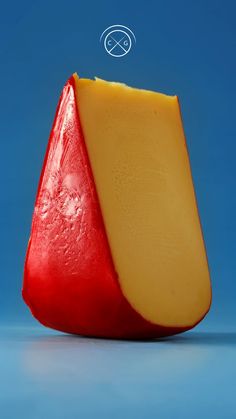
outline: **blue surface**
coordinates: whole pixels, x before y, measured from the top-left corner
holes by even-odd
[[[1,192],[0,196],[1,244],[0,321],[2,325],[0,357],[0,415],[2,419],[20,417],[66,417],[67,411],[83,418],[95,416],[96,409],[101,416],[136,417],[151,417],[165,418],[180,417],[235,417],[235,354],[236,284],[236,226],[235,161],[236,145],[235,102],[236,88],[235,21],[236,5],[234,1],[204,0],[192,1],[176,0],[138,2],[125,0],[92,2],[80,1],[14,1],[1,3],[0,17],[1,93],[1,124],[0,128],[1,148]],[[105,79],[125,82],[134,86],[179,95],[201,218],[208,254],[213,286],[213,305],[208,317],[196,329],[196,335],[187,335],[167,342],[131,343],[96,341],[57,335],[42,328],[32,329],[36,324],[21,298],[22,272],[36,190],[48,137],[60,92],[66,80],[75,70],[83,77],[98,76]],[[108,26],[117,23],[128,25],[135,33],[138,42],[128,55],[120,59],[110,57],[98,41],[102,31]]]
[[[236,417],[236,406],[235,402],[236,386],[235,378],[236,374],[235,351],[236,333],[225,332],[189,333],[156,342],[152,341],[148,342],[109,341],[97,339],[91,339],[48,332],[46,329],[18,328],[0,329],[0,365],[4,380],[4,388],[0,391],[1,418],[17,418],[32,419],[51,418],[62,419],[66,418],[143,419],[159,418],[164,419],[176,418],[187,419],[203,418],[228,419]]]

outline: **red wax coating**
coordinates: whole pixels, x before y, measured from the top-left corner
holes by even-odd
[[[30,308],[33,315],[44,325],[64,332],[91,336],[117,338],[149,338],[169,335],[183,331],[188,328],[166,328],[150,323],[134,310],[122,293],[114,266],[105,230],[97,194],[80,123],[75,94],[75,83],[72,75],[66,84],[61,95],[50,137],[38,188],[29,243],[26,257],[23,290],[23,298]]]

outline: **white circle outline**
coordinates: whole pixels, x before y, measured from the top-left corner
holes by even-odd
[[[125,56],[130,50],[132,46],[132,42],[131,38],[128,33],[123,30],[119,29],[115,29],[117,30],[113,30],[107,34],[104,40],[104,47],[107,53],[112,56],[116,58],[119,58]],[[107,48],[106,43],[108,36],[115,32],[121,32],[125,34],[128,37],[129,41],[129,47],[127,51],[122,54],[118,55],[111,53]],[[113,26],[115,26],[114,24]]]

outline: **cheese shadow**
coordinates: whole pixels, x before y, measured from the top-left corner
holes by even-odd
[[[236,346],[236,332],[190,332],[188,333],[184,333],[180,335],[176,335],[171,337],[163,338],[156,340],[156,341],[179,345],[191,345],[222,346]]]
[[[217,346],[215,347],[224,346],[236,346],[236,332],[188,332],[172,336],[154,339],[113,339],[83,336],[81,335],[73,335],[61,333],[57,335],[42,335],[34,339],[38,341],[43,341],[49,343],[55,343],[64,345],[72,343],[74,344],[79,343],[83,344],[90,342],[96,344],[112,345],[114,344],[119,345],[124,345],[128,343],[130,344],[139,342],[145,344],[145,343],[162,344],[173,346],[173,345],[180,346]]]

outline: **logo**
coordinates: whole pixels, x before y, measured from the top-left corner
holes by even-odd
[[[127,27],[123,25],[112,25],[104,30],[100,38],[100,42],[103,42],[104,47],[107,53],[112,56],[117,58],[122,57],[129,53],[133,44],[136,43],[136,39],[134,33]]]

